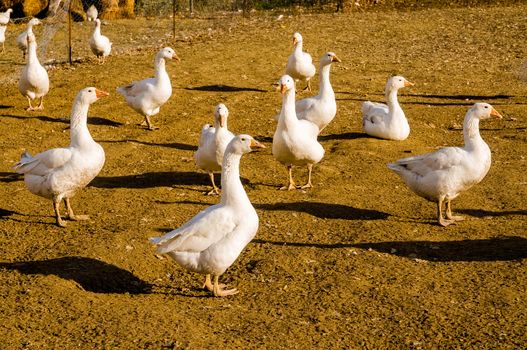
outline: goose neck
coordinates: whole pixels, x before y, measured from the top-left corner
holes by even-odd
[[[28,45],[28,64],[40,64],[37,54],[37,46],[35,42],[30,42]]]
[[[320,67],[320,93],[321,95],[325,95],[329,94],[332,95],[334,94],[330,81],[330,72],[331,64],[328,64]]]
[[[240,179],[239,167],[240,163],[241,155],[230,151],[228,147],[225,153],[222,164],[222,169],[221,182],[222,188],[221,203],[225,205],[234,206],[241,206],[247,203],[250,202],[246,194]]]
[[[280,115],[282,116],[279,121],[285,129],[291,129],[295,126],[298,121],[296,114],[295,103],[295,89],[289,89],[283,94],[282,101],[282,106]]]
[[[87,125],[87,116],[89,108],[89,104],[83,103],[77,100],[74,103],[71,114],[70,123],[70,132],[71,146],[80,147],[95,143],[89,132]]]
[[[386,98],[387,104],[391,110],[396,108],[400,108],[398,101],[398,89],[393,88],[386,91]]]
[[[156,78],[160,78],[168,75],[166,71],[165,60],[162,56],[156,56],[155,63],[155,72]]]
[[[479,126],[479,118],[473,116],[470,112],[466,114],[464,121],[463,132],[464,137],[465,147],[470,150],[476,148],[484,142],[480,135]]]

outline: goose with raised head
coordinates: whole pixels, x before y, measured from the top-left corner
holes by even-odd
[[[401,159],[392,164],[388,164],[388,168],[392,170],[402,178],[410,189],[418,195],[430,201],[437,203],[438,213],[438,221],[441,226],[446,226],[464,218],[452,215],[451,201],[462,192],[467,190],[482,180],[490,169],[491,161],[491,152],[489,147],[482,138],[479,131],[479,121],[493,117],[501,119],[502,117],[492,106],[486,103],[475,103],[465,115],[463,129],[465,147],[446,147],[432,153]],[[445,217],[443,217],[443,204],[445,204]]]
[[[385,91],[387,104],[368,101],[363,102],[362,106],[363,120],[363,129],[366,134],[383,139],[396,140],[404,140],[409,136],[410,128],[407,119],[398,101],[397,94],[399,89],[405,87],[413,86],[415,84],[400,76],[392,76],[386,83]]]
[[[295,32],[293,36],[293,44],[294,48],[293,53],[289,56],[285,71],[285,74],[291,76],[293,79],[302,81],[306,83],[306,87],[303,89],[306,90],[311,91],[310,80],[316,73],[316,68],[313,64],[311,55],[308,53],[303,51],[303,39],[301,33]]]
[[[94,21],[95,23],[94,30],[90,39],[89,43],[91,50],[96,56],[100,64],[104,63],[105,59],[111,53],[112,44],[106,36],[101,34],[101,22],[97,17]]]
[[[34,156],[26,152],[22,155],[21,160],[13,166],[16,172],[24,175],[25,184],[29,191],[35,194],[52,200],[56,219],[56,224],[61,227],[65,227],[66,223],[62,218],[60,212],[60,202],[64,200],[68,220],[88,220],[88,216],[74,214],[70,201],[75,192],[83,188],[97,176],[105,163],[105,154],[103,148],[93,140],[87,126],[87,116],[90,105],[103,96],[108,96],[108,93],[92,87],[88,87],[81,90],[76,97],[72,107],[70,125],[70,147],[50,149]]]
[[[26,37],[28,44],[28,54],[27,63],[22,69],[18,84],[20,93],[27,98],[29,106],[27,110],[43,110],[43,99],[49,90],[49,77],[47,71],[40,63],[37,54],[37,43],[34,35],[31,31]],[[38,98],[40,99],[39,105],[35,107],[32,106],[31,101]]]
[[[150,120],[150,117],[159,113],[161,106],[168,101],[172,94],[172,88],[170,79],[165,66],[165,59],[175,59],[179,61],[178,57],[173,49],[169,47],[165,47],[158,52],[155,57],[155,77],[153,77],[133,82],[129,85],[117,88],[117,92],[124,96],[129,106],[139,113],[144,116],[146,124],[149,130],[154,130],[159,128],[153,126]]]
[[[226,296],[238,293],[237,289],[224,289],[223,285],[219,284],[219,278],[234,262],[245,247],[253,238],[258,230],[259,222],[258,216],[247,195],[240,180],[239,168],[242,155],[248,153],[254,148],[266,148],[250,136],[241,134],[233,138],[226,148],[222,164],[221,182],[222,186],[221,199],[220,203],[206,208],[180,227],[160,237],[151,238],[150,241],[157,246],[157,253],[166,253],[180,265],[189,270],[206,275],[204,287],[218,296]],[[214,284],[210,279],[212,274],[214,278]]]
[[[313,97],[305,98],[296,102],[296,112],[298,119],[305,119],[317,125],[320,132],[333,120],[336,114],[337,108],[335,96],[330,80],[330,68],[332,63],[342,61],[332,52],[327,52],[320,58],[320,87],[319,94]]]
[[[4,26],[8,24],[9,23],[11,14],[14,11],[10,8],[4,12],[0,12],[0,25]]]
[[[282,106],[276,130],[273,137],[272,152],[275,158],[281,163],[287,167],[289,175],[288,184],[280,188],[282,190],[291,190],[296,188],[292,175],[292,166],[307,166],[308,170],[308,182],[300,188],[309,188],[313,187],[311,177],[313,165],[321,161],[324,155],[324,150],[321,144],[316,140],[319,132],[318,126],[307,120],[298,120],[295,109],[295,84],[293,78],[288,75],[285,75],[280,78],[279,84],[282,95]]]
[[[194,158],[197,166],[209,174],[213,189],[206,194],[209,195],[221,193],[220,192],[214,181],[214,172],[221,171],[221,167],[223,160],[225,150],[229,142],[236,136],[231,132],[228,129],[227,123],[229,112],[226,106],[220,103],[215,107],[214,120],[214,125],[213,127],[208,124],[203,126],[199,142],[199,146]]]
[[[92,4],[86,11],[87,20],[90,21],[95,21],[98,17],[98,11],[96,7]]]
[[[28,43],[27,38],[28,34],[34,34],[33,31],[33,26],[42,24],[41,23],[41,21],[37,18],[33,18],[28,22],[26,31],[25,31],[18,35],[16,40],[18,48],[22,51],[23,55],[24,60],[28,51]]]

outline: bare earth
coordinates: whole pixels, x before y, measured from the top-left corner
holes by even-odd
[[[454,9],[427,9],[411,12],[384,11],[333,15],[285,15],[281,22],[270,16],[179,19],[177,41],[170,41],[171,22],[155,21],[165,36],[158,36],[153,29],[136,36],[144,42],[131,41],[139,28],[146,29],[153,21],[144,19],[114,21],[103,27],[103,32],[113,40],[115,52],[104,65],[97,65],[82,42],[85,52],[72,67],[58,64],[49,70],[52,88],[45,100],[45,111],[25,112],[26,100],[18,93],[17,80],[23,61],[13,41],[24,25],[9,25],[6,52],[0,56],[0,152],[0,341],[2,349],[136,349],[207,348],[230,349],[522,349],[527,347],[527,120],[527,84],[519,79],[526,56],[527,5]],[[196,169],[193,160],[202,124],[212,122],[213,107],[221,101],[230,108],[229,128],[235,133],[249,133],[270,147],[243,157],[240,171],[248,194],[260,216],[260,230],[221,281],[241,291],[237,296],[216,299],[200,288],[204,277],[184,270],[165,256],[158,256],[147,239],[177,227],[219,199],[203,195],[209,189],[208,176]],[[286,192],[277,190],[286,182],[286,169],[273,158],[270,149],[281,98],[272,85],[281,75],[291,49],[294,30],[304,35],[304,47],[317,60],[326,50],[334,51],[344,62],[333,65],[331,78],[338,100],[338,115],[319,137],[327,154],[314,171],[314,189]],[[92,135],[106,150],[107,161],[100,175],[71,201],[77,212],[90,215],[91,221],[70,222],[65,230],[55,226],[51,202],[29,193],[11,168],[25,149],[32,153],[69,144],[68,117],[75,94],[85,86],[95,86],[112,94],[91,106],[89,124]],[[505,119],[481,122],[481,133],[493,152],[493,164],[485,180],[453,201],[454,212],[466,216],[464,221],[443,229],[436,224],[436,206],[410,192],[399,177],[387,169],[386,164],[397,159],[463,143],[461,125],[467,108],[477,101],[490,102]],[[138,125],[142,120],[115,91],[115,87],[153,74],[153,56],[159,47],[171,45],[183,61],[167,63],[175,92],[153,121],[161,129],[151,133]],[[392,74],[401,74],[416,85],[400,91],[400,100],[413,130],[405,142],[392,142],[366,137],[361,130],[360,102],[367,100],[382,101],[385,81]],[[305,182],[306,169],[296,169],[295,178]]]

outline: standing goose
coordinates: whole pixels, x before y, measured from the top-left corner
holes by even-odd
[[[105,36],[101,34],[101,21],[97,18],[93,21],[95,21],[95,25],[93,33],[89,43],[92,51],[96,56],[100,64],[105,62],[105,58],[111,53],[112,44],[109,39]]]
[[[337,108],[334,91],[333,90],[330,81],[330,67],[333,62],[342,62],[333,52],[327,52],[320,58],[320,90],[318,95],[313,97],[305,98],[296,102],[296,113],[299,119],[305,119],[317,125],[320,132],[332,121],[336,114]]]
[[[240,180],[239,168],[241,156],[249,152],[254,148],[266,148],[248,135],[238,135],[231,140],[227,147],[223,158],[221,179],[222,187],[221,199],[220,203],[206,208],[180,227],[160,237],[151,238],[150,241],[156,245],[158,253],[167,253],[180,265],[189,270],[206,275],[204,287],[213,292],[215,296],[226,296],[238,293],[236,289],[225,290],[219,283],[219,277],[231,266],[248,243],[252,240],[256,233],[259,225],[259,219],[246,193]],[[214,285],[211,281],[211,275],[214,275]]]
[[[28,51],[28,43],[27,38],[28,34],[33,34],[33,26],[41,24],[41,21],[37,18],[33,18],[28,22],[27,26],[27,30],[18,35],[18,36],[16,40],[18,48],[23,52],[23,57],[25,60],[25,57]]]
[[[159,129],[151,124],[150,117],[159,113],[160,108],[171,96],[172,92],[172,88],[169,76],[166,70],[165,64],[165,60],[174,58],[179,61],[178,57],[173,49],[169,47],[165,47],[158,52],[155,57],[155,77],[133,82],[129,85],[117,88],[117,92],[124,96],[128,105],[136,111],[144,116],[146,124],[149,130]]]
[[[366,134],[383,139],[398,140],[404,140],[408,137],[410,130],[409,124],[399,103],[397,97],[398,90],[403,87],[413,86],[414,84],[408,81],[403,76],[394,76],[388,79],[385,90],[387,104],[368,101],[363,102],[362,106],[363,120],[363,129]]]
[[[5,50],[5,44],[4,46],[5,40],[5,34],[7,27],[6,25],[0,25],[0,42],[2,45],[2,54]]]
[[[85,220],[89,217],[85,215],[74,215],[70,202],[76,191],[84,187],[98,175],[105,162],[105,154],[103,148],[93,140],[87,127],[87,115],[90,104],[109,94],[93,87],[87,87],[78,93],[73,104],[70,125],[70,145],[66,148],[54,148],[33,156],[26,152],[22,155],[21,160],[13,166],[16,172],[24,175],[25,184],[29,191],[35,194],[52,200],[57,225],[64,228],[67,224],[62,220],[59,209],[60,203],[63,199],[67,210],[67,217],[71,220]]]
[[[9,9],[8,9],[4,12],[0,12],[0,25],[4,26],[8,24],[10,20],[10,16],[13,11],[10,7]]]
[[[98,17],[98,11],[96,7],[92,4],[87,10],[86,12],[87,20],[90,21],[95,21]]]
[[[27,63],[22,70],[18,85],[20,93],[27,98],[29,105],[28,110],[43,110],[43,99],[49,90],[49,78],[46,70],[39,62],[37,54],[37,45],[35,37],[33,33],[30,31],[26,37],[28,42],[28,56]],[[33,107],[30,100],[41,98],[38,107]]]
[[[283,75],[279,82],[282,95],[282,107],[276,130],[273,137],[272,153],[276,159],[287,167],[289,174],[289,180],[288,185],[280,188],[282,190],[291,190],[296,188],[292,175],[292,166],[308,166],[308,182],[300,188],[312,188],[311,176],[313,165],[321,161],[324,155],[324,149],[317,140],[319,130],[317,126],[309,121],[297,119],[295,108],[295,87],[293,78],[287,75]]]
[[[288,57],[288,61],[286,67],[285,74],[290,76],[296,80],[301,80],[307,84],[304,90],[311,91],[310,80],[316,73],[316,69],[312,62],[312,58],[310,54],[302,51],[303,47],[303,39],[300,33],[296,32],[293,36],[293,41],[294,49],[292,54]]]
[[[418,195],[426,199],[437,203],[438,211],[438,221],[441,226],[445,226],[464,219],[458,216],[453,216],[450,202],[462,192],[468,189],[482,180],[490,169],[491,161],[491,152],[488,146],[481,137],[479,131],[479,121],[492,117],[503,118],[492,106],[486,103],[476,103],[468,111],[465,116],[463,130],[465,147],[446,147],[432,153],[401,159],[392,164],[388,164],[388,168],[392,170],[402,178],[410,189]],[[443,216],[443,202],[446,207],[446,220]]]
[[[215,109],[214,120],[214,128],[207,123],[202,129],[198,149],[195,155],[195,164],[201,169],[208,172],[213,188],[207,195],[220,194],[219,190],[214,181],[214,172],[221,171],[221,163],[222,165],[225,150],[229,142],[234,138],[234,134],[228,130],[227,121],[229,112],[227,108],[224,104],[218,104]]]

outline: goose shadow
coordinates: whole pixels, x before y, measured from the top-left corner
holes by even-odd
[[[22,120],[35,119],[48,123],[49,122],[66,124],[69,125],[70,123],[69,118],[54,118],[47,116],[42,115],[40,116],[31,116],[7,115],[5,114],[1,116],[5,118],[10,118]]]
[[[132,143],[136,143],[149,146],[155,146],[173,148],[181,150],[195,151],[199,148],[198,147],[197,145],[192,145],[180,143],[158,143],[152,142],[142,141],[131,139],[126,139],[122,140],[100,140],[97,142],[104,143],[126,143],[130,142]]]
[[[93,125],[98,125],[113,126],[115,127],[124,125],[123,123],[119,122],[109,119],[102,117],[88,117],[88,124]]]
[[[201,185],[210,186],[210,179],[208,174],[199,172],[148,172],[143,174],[101,177],[97,177],[90,183],[89,187],[106,188],[132,188],[139,189],[159,187],[165,187]],[[249,183],[249,179],[241,178],[242,183]]]
[[[319,136],[318,139],[319,141],[338,140],[350,140],[364,138],[370,138],[372,137],[364,133],[352,132],[345,132],[347,133],[334,134]]]
[[[522,237],[513,236],[476,240],[445,241],[441,242],[433,241],[396,241],[361,243],[323,243],[272,241],[259,239],[252,240],[251,243],[260,244],[268,244],[280,246],[319,248],[320,249],[331,249],[356,248],[366,250],[374,250],[381,253],[389,254],[411,259],[419,258],[418,259],[436,262],[454,262],[501,261],[508,261],[519,260],[527,258],[527,239]]]
[[[0,218],[3,218],[11,216],[15,214],[19,214],[17,212],[5,209],[0,208]]]
[[[185,90],[197,91],[218,92],[243,92],[241,91],[248,92],[267,92],[267,90],[260,89],[254,88],[242,87],[238,87],[226,85],[218,84],[215,84],[211,85],[206,85],[194,87],[186,87]]]
[[[423,260],[439,262],[472,261],[503,261],[518,260],[527,258],[527,239],[522,237],[513,236],[507,237],[496,237],[487,239],[471,240],[443,241],[439,242],[429,241],[402,241],[382,242],[353,244],[353,247],[363,249],[372,249],[376,251],[408,258],[418,258]]]
[[[457,209],[456,212],[480,218],[487,217],[513,216],[516,215],[527,215],[527,210],[507,211],[492,211],[477,209]]]
[[[8,105],[0,105],[0,109],[7,109],[14,108],[14,106]]]
[[[147,293],[152,289],[150,285],[130,272],[111,264],[95,259],[77,256],[63,257],[46,260],[27,261],[17,262],[0,262],[0,268],[11,270],[16,270],[23,274],[30,275],[38,274],[43,275],[54,275],[67,280],[72,280],[79,284],[86,291],[98,293],[138,294]]]
[[[278,210],[285,211],[304,212],[322,219],[334,219],[357,220],[383,220],[388,218],[389,214],[376,210],[356,208],[347,205],[327,203],[317,202],[289,202],[284,203],[265,204],[254,204],[255,208],[263,210]]]
[[[18,181],[22,180],[24,175],[16,173],[12,172],[0,172],[0,182],[7,183]]]

